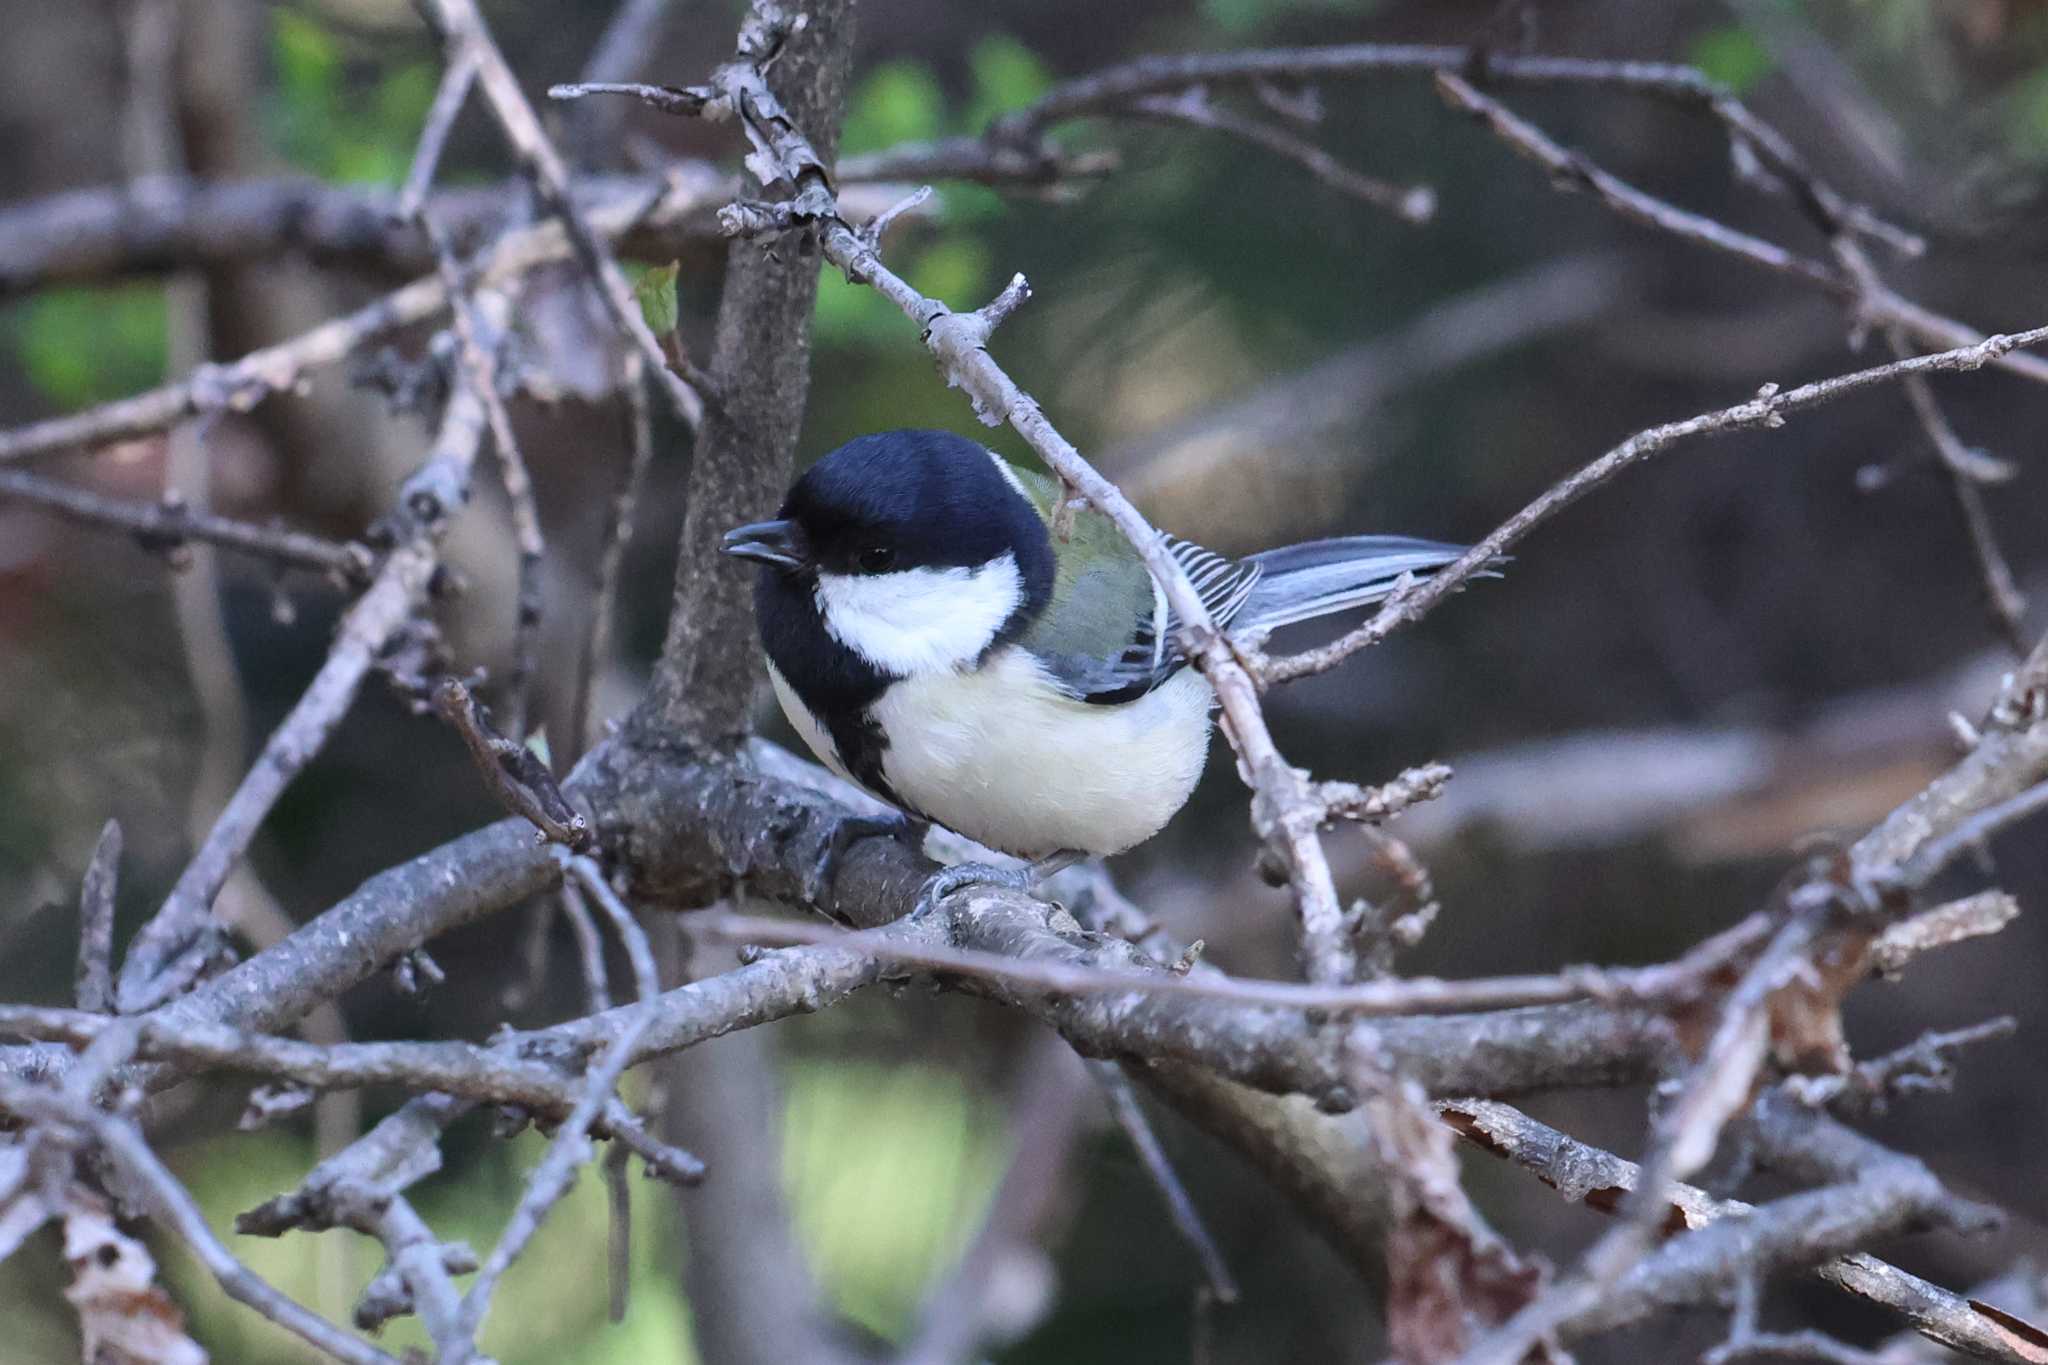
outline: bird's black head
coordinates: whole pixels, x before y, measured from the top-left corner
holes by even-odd
[[[954,433],[932,430],[900,430],[857,437],[822,458],[797,480],[780,508],[778,520],[734,529],[724,540],[727,553],[767,562],[785,572],[800,575],[869,576],[923,569],[976,568],[1012,554],[1028,583],[1041,572],[1050,586],[1051,550],[1045,525],[1030,503],[987,449]]]
[[[725,552],[764,563],[756,588],[757,615],[772,663],[815,709],[829,692],[835,704],[877,691],[882,680],[967,667],[1022,630],[1050,598],[1055,570],[1049,529],[1014,474],[982,445],[944,431],[903,430],[858,437],[819,460],[793,484],[776,520],[737,528],[725,536]]]

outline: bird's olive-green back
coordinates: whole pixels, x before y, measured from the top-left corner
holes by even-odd
[[[1087,692],[1108,681],[1108,671],[1131,644],[1140,626],[1150,627],[1157,606],[1151,576],[1134,549],[1108,518],[1090,507],[1076,513],[1067,541],[1054,543],[1056,573],[1051,603],[1025,631],[1020,643]],[[1015,469],[1016,475],[1042,518],[1050,525],[1060,490],[1057,480],[1034,471]]]

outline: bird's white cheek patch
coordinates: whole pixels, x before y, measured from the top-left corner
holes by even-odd
[[[1021,577],[1014,555],[1008,554],[979,567],[920,568],[891,573],[859,576],[820,574],[815,596],[828,634],[887,674],[902,678],[955,669],[980,657],[1024,598]]]

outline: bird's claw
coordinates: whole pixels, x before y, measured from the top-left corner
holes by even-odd
[[[970,886],[987,886],[1028,893],[1042,880],[1034,864],[1019,868],[1005,868],[986,863],[968,862],[945,867],[928,878],[921,889],[912,912],[914,916],[923,916],[936,911],[941,903],[954,892]]]
[[[853,844],[867,838],[888,837],[901,839],[915,851],[921,851],[927,825],[904,814],[887,816],[849,815],[835,823],[824,848],[803,874],[800,890],[806,902],[820,906],[834,887],[845,856]]]

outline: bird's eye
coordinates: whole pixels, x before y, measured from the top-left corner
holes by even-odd
[[[871,546],[861,550],[857,557],[858,566],[864,573],[879,573],[887,571],[894,563],[895,553],[892,548],[885,546]]]

